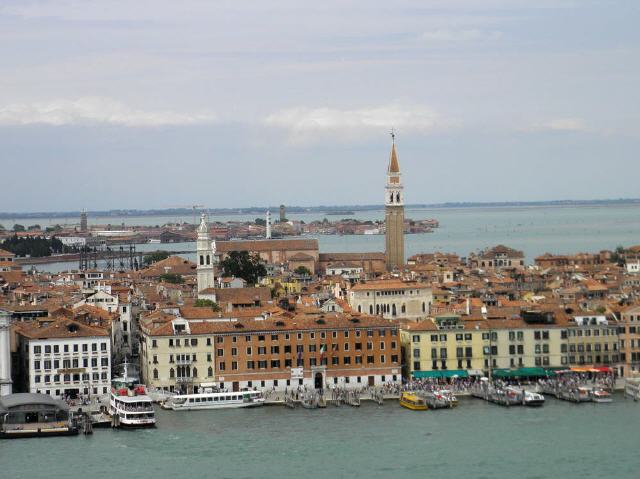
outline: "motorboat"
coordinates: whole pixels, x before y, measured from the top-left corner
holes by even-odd
[[[427,410],[428,408],[425,398],[421,397],[413,392],[402,392],[399,402],[401,406],[411,410]]]
[[[610,393],[602,388],[593,388],[591,392],[591,401],[598,403],[609,403],[613,401]]]

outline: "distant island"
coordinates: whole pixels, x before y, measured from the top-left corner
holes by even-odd
[[[405,204],[406,209],[426,208],[441,209],[452,208],[487,208],[510,207],[533,207],[594,206],[640,205],[640,198],[622,198],[618,199],[570,200],[529,201],[494,202],[451,202],[432,204]],[[166,209],[120,209],[88,211],[88,215],[94,217],[114,217],[171,216],[181,216],[192,215],[195,211],[191,208],[168,208]],[[368,205],[347,205],[329,206],[325,205],[313,206],[286,206],[287,214],[317,213],[331,215],[351,215],[357,212],[382,210],[383,205],[378,204]],[[212,216],[221,215],[255,215],[262,216],[266,210],[279,211],[279,206],[254,206],[243,208],[206,208],[199,210],[207,213]],[[0,219],[27,218],[31,219],[44,218],[67,218],[80,215],[81,211],[52,212],[0,212]]]

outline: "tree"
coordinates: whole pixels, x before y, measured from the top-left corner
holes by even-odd
[[[311,276],[311,271],[306,267],[302,265],[300,266],[299,266],[294,270],[294,274],[295,273],[302,276]]]
[[[259,226],[266,226],[266,220],[261,218],[256,218],[255,220],[255,224]]]
[[[221,263],[224,276],[233,276],[241,278],[250,284],[255,284],[260,277],[266,276],[266,269],[264,265],[257,254],[252,255],[245,251],[231,251],[229,254]]]
[[[56,226],[52,226],[46,227],[45,232],[59,232],[63,230],[62,226],[58,224],[54,225]]]
[[[612,262],[621,265],[625,262],[623,260],[624,256],[625,251],[623,246],[619,245],[612,254],[610,258]]]
[[[5,231],[5,227],[1,224],[0,225],[0,231]]]
[[[183,278],[180,274],[172,273],[167,273],[160,276],[161,281],[173,284],[180,284],[184,283],[184,279]]]
[[[199,307],[211,307],[211,308],[214,312],[218,312],[222,310],[221,309],[219,305],[215,302],[209,299],[198,299],[194,302],[194,306]]]
[[[25,227],[23,225],[19,224],[14,224],[13,229],[14,232],[23,232],[25,231]]]
[[[54,237],[47,239],[43,237],[30,237],[20,238],[15,235],[0,243],[1,248],[10,251],[18,256],[42,257],[49,256],[53,253],[63,253],[76,251],[74,247],[65,246],[60,240]]]
[[[148,254],[143,257],[143,261],[144,265],[148,266],[152,264],[165,259],[169,257],[170,256],[169,252],[165,251],[157,251]]]
[[[32,225],[27,228],[29,232],[30,231],[37,231],[41,230],[41,226],[39,224],[35,224],[33,225]]]

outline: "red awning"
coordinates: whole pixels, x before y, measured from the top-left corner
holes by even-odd
[[[593,370],[597,372],[610,372],[613,370],[609,367],[603,366],[601,367],[594,367]]]

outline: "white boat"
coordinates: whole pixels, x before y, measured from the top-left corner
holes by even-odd
[[[612,402],[612,398],[610,393],[604,389],[600,388],[594,388],[591,392],[591,401],[598,403],[608,403]]]
[[[161,243],[161,239],[151,238],[146,242],[149,244],[157,244]]]
[[[156,423],[156,419],[152,399],[146,393],[145,386],[138,383],[137,378],[129,378],[127,374],[127,363],[124,363],[124,376],[112,379],[112,384],[110,397],[109,412],[113,420],[114,427],[133,428],[155,427]]]
[[[163,409],[169,409],[177,411],[182,410],[204,410],[213,409],[236,408],[257,407],[263,405],[265,400],[263,393],[260,391],[242,391],[240,392],[206,392],[194,394],[175,395],[162,403]]]
[[[525,390],[523,402],[525,406],[538,407],[544,405],[545,399],[543,395],[532,391]]]
[[[640,400],[640,379],[636,378],[629,378],[625,380],[625,396],[629,397],[635,401]]]

